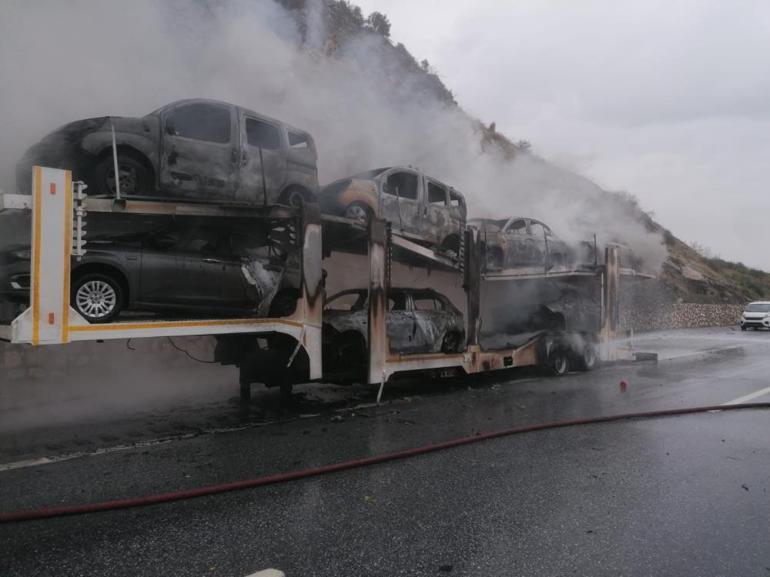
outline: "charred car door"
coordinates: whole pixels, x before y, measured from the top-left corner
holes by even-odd
[[[163,191],[177,197],[196,199],[233,200],[236,186],[238,156],[237,121],[234,107],[216,103],[202,102],[185,102],[164,111],[162,117],[160,184]]]
[[[432,179],[426,178],[427,189],[426,200],[423,210],[425,217],[423,224],[424,233],[425,240],[433,244],[438,244],[453,232],[452,223],[449,217],[448,206],[448,191],[446,186]],[[457,233],[457,228],[453,230]]]
[[[415,319],[414,313],[411,309],[407,293],[400,291],[391,291],[388,298],[387,332],[391,351],[402,353],[408,353],[415,352],[417,347],[415,343],[417,326]]]
[[[185,276],[190,284],[188,302],[197,308],[224,309],[234,308],[232,303],[225,299],[222,290],[222,284],[227,272],[227,265],[224,235],[225,231],[221,228],[202,226],[191,230],[181,249],[185,260]]]
[[[452,234],[456,231],[460,240],[462,239],[465,233],[467,217],[467,209],[464,196],[452,188],[449,188],[449,206],[448,210],[450,222],[448,234]]]
[[[384,174],[381,178],[380,213],[381,217],[393,224],[394,229],[407,236],[423,238],[420,195],[422,178],[415,172],[399,169]]]
[[[530,219],[528,229],[529,242],[533,248],[533,264],[543,265],[549,269],[551,266],[549,255],[549,248],[546,236],[547,234],[546,227],[538,221]]]
[[[416,327],[416,346],[422,352],[434,352],[440,350],[445,326],[447,325],[447,314],[443,310],[443,306],[432,293],[428,292],[415,291],[412,296]]]
[[[501,232],[501,239],[504,243],[503,251],[504,255],[505,266],[510,267],[529,265],[536,261],[537,252],[532,239],[528,233],[527,219],[521,218],[512,218],[505,226]]]
[[[237,198],[241,201],[267,205],[275,204],[286,180],[287,166],[287,153],[282,128],[249,114],[241,112],[241,135],[242,149],[240,161],[240,174]]]

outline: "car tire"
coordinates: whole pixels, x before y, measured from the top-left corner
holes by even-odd
[[[118,163],[120,174],[120,184],[121,196],[148,196],[153,194],[155,190],[152,175],[145,165],[135,157],[118,153]],[[102,158],[96,165],[93,171],[93,182],[88,184],[93,187],[93,193],[90,189],[89,194],[116,196],[114,177],[114,161],[111,153]]]
[[[98,273],[88,273],[79,277],[73,282],[71,294],[72,308],[86,320],[90,323],[108,323],[117,317],[123,308],[124,300],[124,291],[120,282],[114,277],[108,274]]]
[[[502,270],[503,266],[503,259],[502,252],[498,250],[491,250],[487,249],[485,257],[485,268],[487,271],[494,270]]]
[[[454,354],[462,351],[462,339],[460,333],[454,331],[450,331],[445,334],[442,341],[441,352],[445,354]]]
[[[440,250],[451,258],[455,260],[459,259],[461,242],[459,236],[452,234],[444,239],[441,245]]]
[[[570,362],[568,353],[563,347],[554,347],[549,353],[547,359],[546,368],[551,375],[556,376],[562,376],[567,374],[570,369]]]
[[[364,227],[368,227],[372,217],[372,210],[366,205],[359,202],[353,202],[345,208],[345,218],[352,220]]]
[[[282,196],[282,204],[302,212],[306,201],[304,196],[300,190],[294,189],[285,192]]]

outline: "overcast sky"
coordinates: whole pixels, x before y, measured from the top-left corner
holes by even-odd
[[[530,140],[536,153],[588,176],[607,189],[629,191],[664,225],[685,241],[700,243],[722,257],[770,270],[770,4],[765,0],[727,2],[720,0],[570,1],[544,0],[355,0],[366,14],[376,9],[388,15],[392,23],[391,39],[404,43],[418,60],[428,59],[465,109],[513,138]]]

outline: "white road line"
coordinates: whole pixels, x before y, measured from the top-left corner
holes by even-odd
[[[273,569],[266,569],[245,577],[285,577],[285,573],[279,570]]]
[[[139,449],[194,438],[205,435],[235,432],[279,423],[281,421],[264,421],[264,422],[228,427],[205,429],[190,433],[186,433],[142,441],[134,443],[101,448],[90,451],[83,451],[4,463],[0,463],[0,473],[11,470],[20,469],[67,461],[71,460],[108,454],[123,451]]]
[[[733,405],[745,403],[752,400],[762,396],[770,393],[770,387],[765,388],[746,395],[721,404],[724,405]]]

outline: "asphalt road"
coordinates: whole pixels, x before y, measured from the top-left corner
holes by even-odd
[[[272,566],[292,575],[770,575],[770,412],[752,410],[632,421],[529,433],[480,443],[414,458],[302,481],[136,509],[0,526],[0,575],[197,575],[244,576]],[[222,393],[236,391],[235,383],[222,383],[206,392],[193,388],[198,404],[194,411],[185,398],[190,382],[147,411],[138,405],[122,413],[80,407],[72,420],[60,418],[27,426],[17,420],[0,432],[0,511],[122,498],[188,488],[333,463],[507,427],[612,414],[719,404],[735,401],[770,401],[770,333],[710,329],[663,333],[635,341],[638,349],[662,352],[661,362],[613,366],[557,379],[513,372],[502,378],[433,383],[402,383],[387,387],[384,405],[373,406],[375,390],[364,387],[344,388],[325,385],[300,388],[292,407],[280,407],[275,391],[260,392],[246,408]],[[13,391],[14,407],[25,406],[22,391]],[[44,395],[33,406],[51,412]],[[0,423],[13,411],[0,405]],[[79,394],[86,398],[89,385],[81,383]]]

